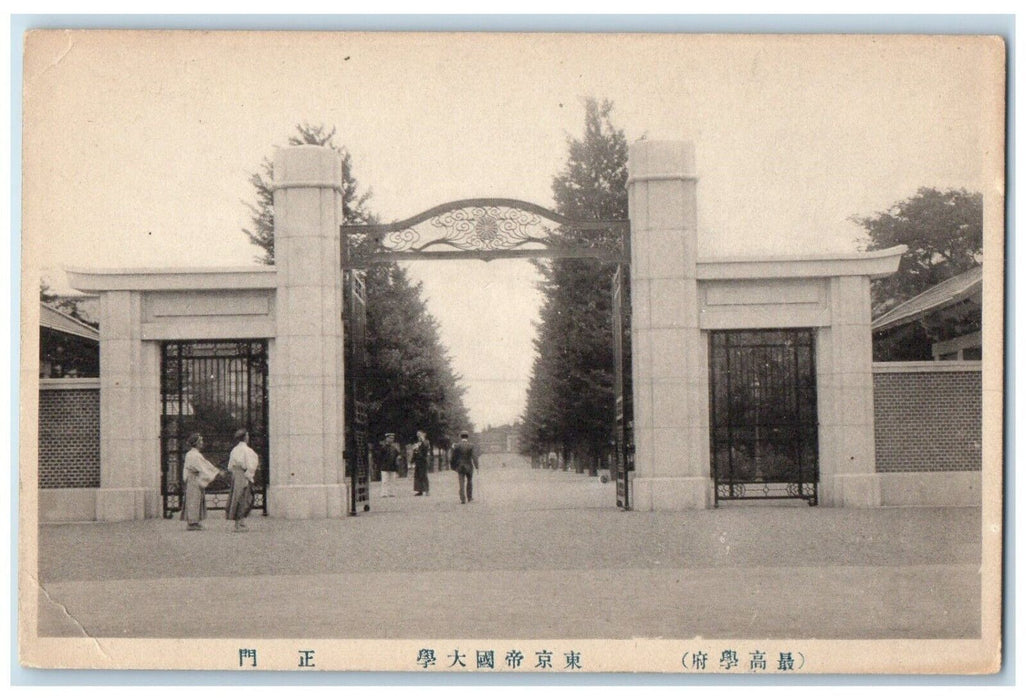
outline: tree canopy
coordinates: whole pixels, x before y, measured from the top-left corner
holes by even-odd
[[[463,400],[464,390],[439,337],[437,321],[427,312],[420,284],[411,284],[404,270],[396,264],[371,266],[367,274],[368,303],[367,338],[368,368],[365,376],[371,435],[378,436],[394,431],[402,442],[413,442],[417,430],[425,430],[433,442],[445,444],[447,438],[453,438],[462,430],[473,430]]]
[[[82,299],[58,294],[54,292],[50,286],[45,280],[40,280],[40,301],[55,309],[64,313],[94,328],[98,328],[99,324],[88,315],[80,306]]]
[[[566,259],[537,264],[543,278],[539,286],[544,297],[535,345],[536,351],[521,430],[522,449],[536,453],[559,449],[583,459],[598,457],[609,445],[613,436],[614,397],[613,390],[614,370],[611,295],[611,278],[616,266],[591,260]],[[627,144],[623,131],[615,127],[610,120],[613,103],[590,98],[585,101],[585,126],[583,138],[567,137],[568,157],[564,168],[552,181],[556,212],[577,220],[623,220],[627,218]],[[563,230],[558,235],[569,237],[586,234]]]
[[[440,339],[437,322],[427,311],[420,285],[413,285],[403,269],[392,263],[376,265],[367,270],[367,364],[365,379],[372,441],[380,439],[385,432],[395,432],[399,441],[412,442],[418,429],[425,430],[433,442],[443,442],[460,429],[472,429],[463,399],[464,390]],[[330,147],[341,155],[342,163],[341,181],[343,220],[349,224],[376,223],[377,217],[368,209],[369,191],[361,193],[353,171],[352,160],[347,150],[335,142],[336,130],[302,123],[288,139],[290,145],[316,145]],[[250,179],[255,191],[255,203],[245,205],[250,209],[252,226],[242,232],[263,251],[257,261],[268,265],[274,263],[273,162],[266,157]]]
[[[907,245],[909,250],[903,255],[897,274],[874,282],[872,288],[874,316],[884,313],[898,304],[947,279],[974,267],[982,261],[982,195],[961,189],[939,190],[921,186],[916,194],[893,205],[887,211],[851,219],[867,231],[862,243],[865,251],[879,250],[902,244]]]

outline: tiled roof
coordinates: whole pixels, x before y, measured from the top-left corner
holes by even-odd
[[[911,318],[917,317],[952,306],[980,293],[982,286],[982,266],[977,266],[965,272],[948,279],[926,290],[920,294],[900,304],[876,319],[872,323],[872,331],[879,331],[899,325]]]
[[[69,315],[55,309],[43,303],[40,303],[40,326],[61,332],[100,342],[100,338],[98,330]]]

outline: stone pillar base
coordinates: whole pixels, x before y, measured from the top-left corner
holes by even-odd
[[[272,484],[268,490],[268,515],[275,518],[288,519],[314,519],[337,518],[344,516],[348,511],[348,490],[346,484],[334,484],[289,486]]]
[[[879,474],[851,474],[828,477],[822,477],[820,485],[820,496],[819,500],[822,505],[840,507],[878,507],[882,504],[881,491],[881,480]]]
[[[632,497],[633,509],[639,511],[675,511],[710,508],[713,502],[713,480],[707,477],[639,477],[632,480]]]
[[[95,516],[97,521],[106,522],[141,520],[147,518],[147,503],[153,501],[151,489],[141,488],[101,488],[96,490],[96,505]]]

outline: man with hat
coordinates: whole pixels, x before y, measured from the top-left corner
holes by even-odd
[[[460,433],[460,442],[453,447],[451,462],[451,468],[458,473],[459,493],[461,504],[465,504],[472,501],[472,483],[474,470],[479,468],[477,456],[473,446],[469,441],[469,434],[466,430]]]
[[[396,477],[400,455],[400,451],[395,441],[395,433],[386,433],[384,442],[382,444],[380,453],[381,455],[380,465],[381,479],[381,498],[395,497],[395,488],[394,481]]]

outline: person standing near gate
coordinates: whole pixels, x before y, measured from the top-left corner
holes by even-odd
[[[203,437],[198,433],[192,433],[187,440],[187,444],[190,448],[185,457],[183,466],[184,500],[181,517],[188,522],[187,530],[203,530],[202,522],[206,517],[205,488],[220,471],[215,466],[205,459],[200,451],[204,445]]]
[[[427,440],[425,431],[418,430],[417,433],[418,440],[413,449],[412,454],[412,459],[414,466],[414,484],[413,486],[416,497],[429,493],[428,468],[428,463],[431,452],[431,445]]]
[[[395,442],[395,433],[387,433],[382,444],[380,469],[381,475],[381,498],[395,497],[394,484],[400,456],[399,449]]]
[[[473,446],[469,441],[469,432],[463,431],[460,435],[460,442],[453,447],[451,468],[456,471],[458,475],[459,493],[461,504],[465,504],[472,501],[472,483],[474,470],[479,468],[477,456]]]
[[[225,517],[234,522],[234,531],[246,530],[245,520],[252,508],[254,499],[252,488],[259,465],[259,458],[256,452],[248,445],[249,435],[247,430],[243,428],[236,431],[234,438],[237,444],[231,451],[228,462],[228,467],[231,477],[231,491]]]

